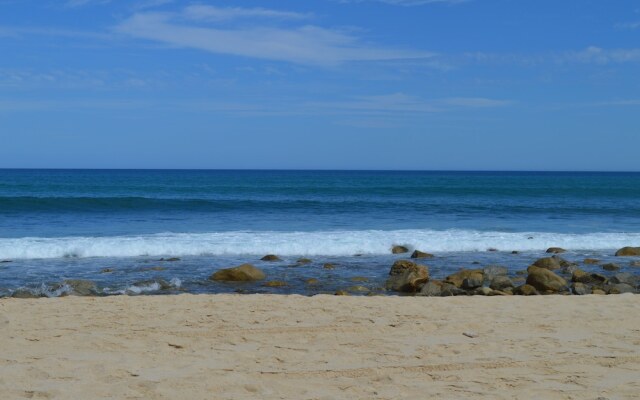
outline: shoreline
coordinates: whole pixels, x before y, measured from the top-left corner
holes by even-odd
[[[0,298],[0,389],[7,398],[141,398],[158,399],[181,398],[283,398],[300,399],[373,398],[378,399],[435,397],[440,398],[633,398],[639,392],[640,356],[640,295],[599,296],[419,297],[395,296],[362,297],[279,295],[184,294],[175,296],[62,297],[45,300]]]

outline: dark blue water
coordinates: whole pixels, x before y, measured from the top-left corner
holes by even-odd
[[[394,243],[437,253],[443,271],[486,256],[482,252],[489,248],[531,255],[552,246],[563,246],[579,257],[585,254],[610,255],[613,249],[627,245],[640,245],[640,173],[458,172],[300,171],[71,170],[0,170],[0,259],[14,261],[0,265],[0,288],[36,284],[82,275],[122,289],[135,278],[147,277],[134,272],[164,256],[178,256],[183,259],[160,274],[166,279],[181,278],[183,288],[186,282],[201,282],[214,267],[256,259],[260,254],[275,253],[287,258],[284,269],[302,256],[353,265],[352,269],[329,273],[346,280],[353,270],[382,278],[388,271],[389,249]],[[313,275],[303,267],[288,273],[298,279]],[[104,265],[119,267],[118,273],[96,275]],[[498,252],[492,261],[510,262],[514,259]],[[352,255],[363,254],[356,262]]]

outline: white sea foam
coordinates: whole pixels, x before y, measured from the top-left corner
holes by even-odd
[[[572,250],[602,250],[615,249],[626,246],[640,246],[640,233],[598,233],[576,234],[527,232],[521,233],[490,232],[463,230],[400,230],[390,231],[369,230],[365,231],[283,232],[227,232],[192,234],[168,233],[136,236],[39,238],[0,238],[0,259],[28,259],[74,257],[109,257],[219,255],[259,255],[274,253],[283,256],[347,256],[355,254],[381,255],[388,254],[392,245],[400,244],[430,252],[460,252],[483,251],[489,248],[524,251],[545,249],[552,246],[557,246]]]

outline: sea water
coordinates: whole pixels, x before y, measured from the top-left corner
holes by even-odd
[[[436,254],[435,258],[426,260],[434,277],[442,277],[462,267],[495,264],[506,266],[514,273],[525,268],[551,246],[567,248],[564,258],[580,263],[585,257],[612,261],[615,250],[624,246],[640,246],[640,173],[343,171],[97,170],[0,170],[0,262],[0,279],[0,297],[21,288],[52,296],[63,294],[65,279],[88,279],[97,283],[100,293],[256,292],[309,294],[330,292],[355,283],[375,291],[382,287],[392,261],[409,255],[391,255],[390,248],[396,244]],[[268,279],[286,282],[287,286],[266,288],[262,283],[226,284],[207,280],[213,271],[249,261],[266,272]],[[278,254],[280,262],[259,261],[264,254]],[[298,265],[298,258],[311,258],[313,263]],[[623,270],[638,271],[624,260]],[[318,280],[318,284],[308,285],[310,277]],[[334,269],[323,268],[326,263],[334,263]],[[599,268],[584,264],[585,269]]]

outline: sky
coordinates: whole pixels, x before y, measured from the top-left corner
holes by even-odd
[[[278,1],[82,0],[0,0],[0,168],[191,168],[490,170],[567,170],[640,171],[640,0],[282,0]]]

